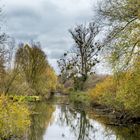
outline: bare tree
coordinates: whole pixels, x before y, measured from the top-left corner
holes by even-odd
[[[5,34],[1,34],[0,37],[0,79],[2,79],[3,75],[5,72],[5,65],[4,67],[5,63],[5,57],[7,53],[7,49],[6,51],[5,46],[6,38],[7,38]]]
[[[12,38],[4,34],[3,39],[3,40],[0,45],[0,63],[1,61],[0,66],[0,80],[1,84],[0,89],[2,93],[7,94],[11,86],[17,75],[17,71],[13,70],[14,69],[13,62],[14,53],[15,47],[15,40]]]
[[[99,33],[100,32],[98,26],[97,27],[95,23],[91,23],[87,26],[81,25],[76,26],[74,29],[70,29],[69,31],[72,36],[73,39],[75,44],[72,50],[66,53],[64,53],[64,55],[58,62],[59,67],[61,71],[61,75],[67,75],[66,78],[73,77],[80,77],[81,81],[84,82],[85,82],[92,69],[96,64],[97,63],[99,63],[98,56],[100,49],[101,51],[101,46],[97,38],[97,36]]]

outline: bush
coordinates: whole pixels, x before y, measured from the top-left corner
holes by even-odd
[[[5,139],[14,136],[19,137],[24,135],[26,131],[30,124],[30,120],[29,117],[30,113],[27,106],[25,104],[17,102],[12,102],[12,101],[8,99],[8,97],[1,95],[0,98],[0,134],[1,138]]]
[[[133,69],[132,70],[132,71],[126,73],[123,77],[120,82],[121,83],[118,90],[117,95],[117,99],[122,101],[125,107],[125,109],[131,111],[132,113],[140,115],[140,61],[137,61],[135,64]]]
[[[139,61],[140,59],[137,59],[132,69],[127,70],[129,71],[119,73],[117,74],[117,78],[112,76],[108,77],[102,82],[97,84],[95,88],[91,89],[88,91],[90,95],[92,102],[96,102],[100,104],[102,104],[113,107],[117,109],[126,111],[139,116],[140,114],[140,61]]]
[[[100,104],[111,105],[112,107],[112,101],[114,104],[114,102],[116,95],[116,87],[115,83],[113,79],[114,78],[110,76],[108,77],[102,82],[98,84],[97,84],[95,88],[89,90],[88,92],[90,95],[93,102],[96,102]]]

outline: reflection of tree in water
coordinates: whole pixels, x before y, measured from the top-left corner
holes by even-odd
[[[77,139],[78,140],[92,140],[93,136],[91,138],[91,132],[93,133],[97,130],[92,126],[94,125],[90,124],[90,120],[87,117],[85,111],[80,111],[78,112],[73,109],[72,109],[67,106],[62,106],[60,107],[61,111],[59,115],[58,124],[59,122],[60,126],[65,126],[65,125],[70,127],[70,131],[72,131],[76,137]]]
[[[31,116],[31,122],[32,122],[29,133],[29,137],[28,140],[43,140],[43,135],[45,132],[45,131],[52,119],[52,115],[55,110],[54,106],[52,105],[51,105],[44,103],[38,103],[34,105],[33,108],[34,108],[33,110],[35,114]]]
[[[110,120],[106,117],[100,116],[102,117],[95,117],[96,115],[98,116],[95,112],[92,114],[88,114],[89,118],[93,119],[93,118],[100,123],[103,129],[104,129],[103,133],[107,140],[110,140],[108,139],[112,140],[112,136],[114,135],[114,139],[117,140],[140,140],[140,125],[132,125],[126,126],[128,125],[124,126],[119,126],[107,125],[105,125],[110,123]]]
[[[140,127],[138,126],[123,127],[113,126],[106,125],[107,121],[106,123],[107,120],[104,116],[95,118],[96,114],[95,114],[92,116],[90,116],[87,112],[83,111],[77,111],[73,109],[68,106],[59,106],[59,110],[61,110],[59,113],[59,117],[57,121],[58,121],[59,125],[64,127],[65,129],[65,126],[69,127],[71,132],[76,136],[75,140],[101,140],[127,140],[140,140]]]
[[[56,108],[52,105],[51,105],[44,103],[39,103],[35,105],[34,110],[35,114],[31,116],[32,120],[32,124],[30,128],[30,134],[28,140],[43,140],[43,136],[50,123],[53,122],[54,126],[58,125],[59,123],[60,128],[64,128],[64,132],[61,137],[65,137],[65,132],[67,132],[65,128],[70,130],[71,131],[66,134],[72,133],[72,137],[74,133],[74,138],[73,140],[119,140],[139,140],[140,129],[137,126],[138,130],[134,129],[137,127],[134,127],[133,131],[131,128],[125,127],[117,127],[105,125],[103,117],[94,117],[98,115],[94,114],[93,113],[93,117],[90,112],[78,111],[68,106],[64,105],[56,106]],[[57,123],[53,117],[53,115],[57,119]]]

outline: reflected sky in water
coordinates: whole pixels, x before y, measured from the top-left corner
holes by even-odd
[[[140,140],[140,127],[124,127],[108,126],[103,122],[103,118],[99,119],[98,117],[98,119],[94,117],[96,115],[91,115],[91,114],[81,110],[82,111],[76,111],[73,107],[64,105],[56,105],[43,103],[39,103],[35,105],[34,111],[39,113],[34,113],[36,114],[32,116],[32,124],[29,132],[29,136],[28,140]]]
[[[54,120],[53,121],[48,128],[45,133],[43,137],[43,140],[94,140],[92,139],[99,140],[115,140],[116,138],[115,134],[110,130],[106,131],[106,130],[101,124],[96,121],[89,119],[84,112],[77,112],[73,110],[70,110],[68,106],[56,106],[56,109],[53,115]]]

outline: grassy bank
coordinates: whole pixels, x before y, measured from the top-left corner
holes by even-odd
[[[85,92],[78,91],[80,92],[72,92],[69,94],[70,102],[76,105],[81,105],[87,107],[85,106],[90,106],[91,101],[90,96],[87,96],[89,95]]]

